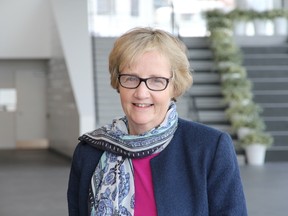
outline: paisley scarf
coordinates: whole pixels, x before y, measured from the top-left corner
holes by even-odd
[[[111,124],[102,127],[89,133],[85,134],[78,139],[85,140],[96,148],[104,150],[104,152],[93,174],[91,181],[91,186],[89,192],[89,216],[102,216],[121,215],[134,216],[134,179],[132,160],[134,158],[141,158],[161,151],[168,145],[174,134],[177,128],[178,116],[175,102],[172,101],[164,120],[159,126],[141,135],[128,135],[128,122],[126,117],[114,120]]]

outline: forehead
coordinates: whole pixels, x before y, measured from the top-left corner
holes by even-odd
[[[169,76],[171,73],[171,68],[170,63],[167,57],[156,51],[150,51],[142,54],[135,58],[133,62],[132,61],[125,67],[124,67],[122,71],[133,73],[137,75],[158,76]]]

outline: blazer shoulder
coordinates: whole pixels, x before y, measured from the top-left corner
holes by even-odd
[[[206,149],[207,148],[211,150],[211,151],[216,148],[219,144],[224,145],[231,145],[233,142],[230,134],[227,133],[209,126],[199,123],[191,121],[180,119],[179,118],[179,123],[178,128],[175,134],[175,141],[178,143],[183,143],[186,148]]]
[[[82,162],[82,163],[86,161],[94,161],[94,160],[98,161],[102,155],[103,153],[103,151],[94,147],[88,143],[84,141],[80,141],[77,145],[74,152],[73,156],[73,160],[75,161]]]
[[[180,129],[186,131],[184,132],[189,132],[193,131],[199,133],[200,135],[203,134],[205,135],[206,134],[218,136],[227,132],[224,132],[220,130],[204,124],[197,122],[187,120],[179,118],[179,127]]]

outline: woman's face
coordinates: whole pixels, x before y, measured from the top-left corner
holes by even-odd
[[[166,89],[162,91],[153,91],[148,89],[144,82],[141,82],[139,86],[135,89],[128,89],[123,87],[119,84],[119,90],[122,107],[128,119],[129,133],[134,135],[141,134],[161,124],[165,117],[172,98],[174,97],[173,92],[173,86],[170,79],[170,81]],[[172,74],[171,71],[171,67],[168,59],[161,55],[156,51],[145,52],[141,57],[137,58],[133,65],[128,66],[124,68],[121,72],[121,74],[126,74],[133,75],[137,76],[141,78],[160,77],[171,78]]]

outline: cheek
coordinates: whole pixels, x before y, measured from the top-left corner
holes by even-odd
[[[175,88],[173,84],[171,84],[171,86],[169,88],[169,93],[170,99],[172,99],[176,97],[176,93]]]

